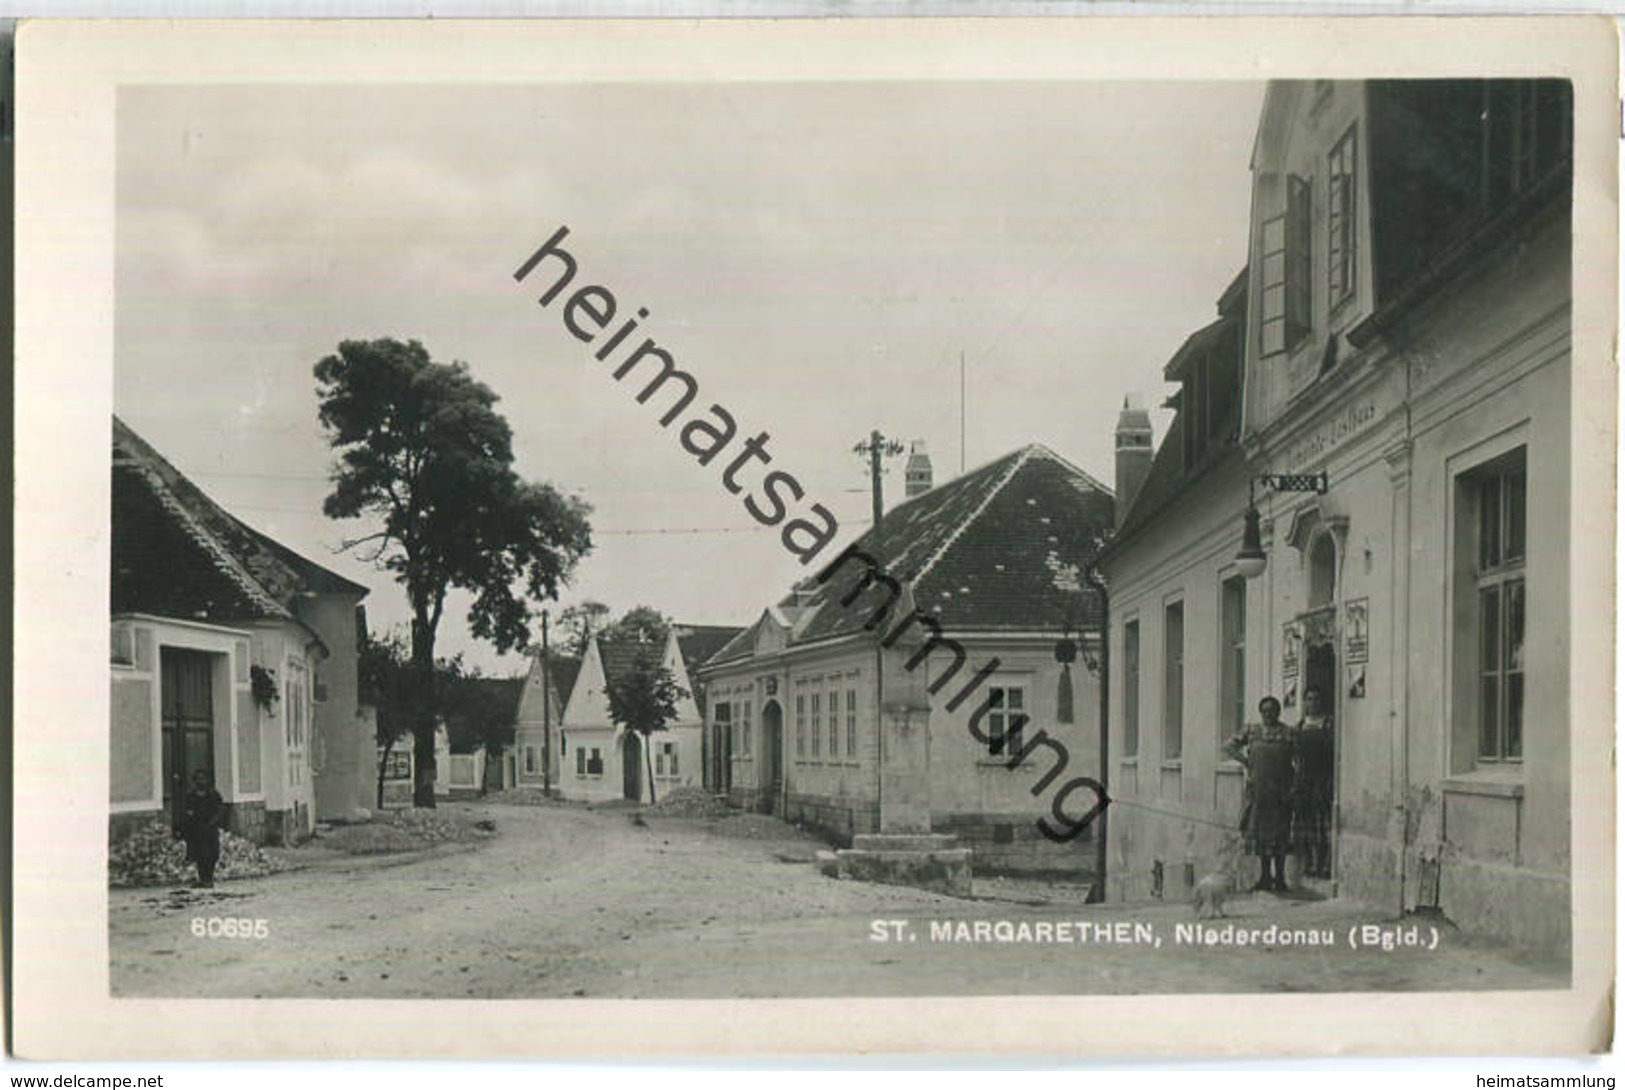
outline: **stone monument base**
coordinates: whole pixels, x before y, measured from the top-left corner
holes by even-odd
[[[952,835],[917,833],[913,834],[862,834],[854,837],[853,848],[833,852],[833,877],[920,888],[955,896],[968,897],[972,894],[971,850],[955,846],[956,838]],[[820,868],[827,874],[831,873],[828,853],[820,853]]]

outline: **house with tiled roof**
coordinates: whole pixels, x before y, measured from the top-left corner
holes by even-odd
[[[371,715],[358,701],[357,658],[365,588],[315,564],[242,522],[221,508],[116,416],[113,421],[111,501],[111,832],[115,842],[146,821],[178,819],[173,810],[195,770],[206,771],[227,803],[229,829],[255,841],[290,842],[308,836],[317,820],[365,819],[372,801],[375,752]]]
[[[1089,666],[1101,621],[1099,600],[1086,581],[1086,566],[1113,524],[1112,489],[1050,450],[1035,443],[898,504],[824,571],[798,584],[698,671],[708,704],[708,787],[736,802],[817,827],[840,840],[890,827],[881,816],[905,788],[894,774],[903,745],[929,751],[924,784],[906,788],[928,791],[916,824],[960,836],[982,865],[1021,868],[1075,867],[1086,858],[1078,840],[1056,845],[1036,824],[1055,810],[1054,788],[1094,769],[1099,692]],[[892,740],[887,733],[904,699],[915,701],[921,713]],[[933,638],[912,644],[898,634],[914,616]]]
[[[557,780],[561,797],[587,801],[657,799],[673,787],[700,787],[703,767],[702,700],[690,675],[690,667],[735,638],[741,629],[673,624],[663,641],[599,635],[592,636],[566,701],[559,726],[564,763]],[[652,751],[645,755],[641,736],[616,724],[610,712],[609,688],[642,662],[655,661],[666,668],[685,694],[677,702],[677,718],[647,741]]]
[[[1108,899],[1179,898],[1226,853],[1247,800],[1246,769],[1225,745],[1274,696],[1288,725],[1309,727],[1302,746],[1318,771],[1297,784],[1298,822],[1279,879],[1297,892],[1366,901],[1394,918],[1415,910],[1530,947],[1567,947],[1571,942],[1574,588],[1599,585],[1580,567],[1573,541],[1573,207],[1572,88],[1562,80],[1273,80],[1266,91],[1252,157],[1250,242],[1244,270],[1218,298],[1215,318],[1176,348],[1165,369],[1176,414],[1101,563],[1111,588]],[[1120,429],[1119,453],[1139,476],[1146,452]]]

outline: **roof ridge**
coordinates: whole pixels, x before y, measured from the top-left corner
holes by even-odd
[[[973,523],[977,521],[993,500],[1008,484],[1036,450],[1042,449],[1038,443],[1032,443],[1016,451],[1010,467],[1003,475],[987,492],[977,505],[944,540],[919,568],[911,581],[918,584],[928,575],[937,563]]]
[[[1035,448],[1039,452],[1058,463],[1064,468],[1082,478],[1092,486],[1115,498],[1114,489],[1104,484],[1088,472],[1069,459],[1042,443],[1036,442],[1029,444],[1029,449]]]

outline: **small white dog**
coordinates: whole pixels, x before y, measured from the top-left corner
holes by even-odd
[[[1241,849],[1240,837],[1230,836],[1222,848],[1214,868],[1193,886],[1192,903],[1197,918],[1209,918],[1226,917],[1225,904],[1227,897],[1236,890],[1234,868]]]

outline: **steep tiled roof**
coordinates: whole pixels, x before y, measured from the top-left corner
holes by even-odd
[[[600,654],[607,684],[613,685],[641,659],[649,659],[658,663],[664,655],[664,643],[660,641],[642,641],[634,639],[613,639],[600,636],[598,640]]]
[[[114,613],[137,612],[213,621],[291,618],[293,602],[304,594],[342,593],[363,596],[367,589],[311,562],[236,519],[211,500],[117,417],[113,419],[112,472],[112,609]]]
[[[674,626],[684,663],[691,675],[695,670],[746,630],[737,626],[708,626],[679,624]]]
[[[548,663],[549,671],[554,687],[554,694],[559,700],[558,706],[561,710],[569,698],[581,668],[581,660],[574,658],[554,658],[550,656]]]
[[[1113,526],[1113,497],[1105,485],[1041,445],[1034,443],[897,506],[855,543],[855,548],[875,558],[884,572],[899,581],[911,581],[915,605],[949,632],[1050,631],[1095,627],[1099,622],[1098,602],[1083,582],[1083,569]],[[844,636],[857,632],[891,596],[883,586],[873,585],[846,607],[840,601],[861,579],[866,566],[851,559],[834,571],[823,585],[814,576],[802,581],[778,607],[792,622],[791,645]],[[755,626],[736,637],[711,660],[718,663],[750,654],[754,644]]]

